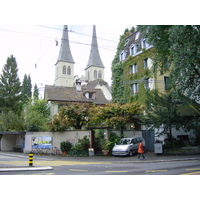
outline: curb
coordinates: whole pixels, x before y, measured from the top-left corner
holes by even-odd
[[[5,172],[20,171],[39,171],[48,170],[52,170],[53,168],[49,166],[47,167],[17,167],[13,168],[15,167],[5,168],[0,168],[0,172]]]
[[[152,163],[167,162],[172,162],[185,161],[200,160],[200,158],[184,158],[182,159],[176,159],[162,160],[150,160],[146,159],[148,160],[133,161],[123,161],[120,163]]]

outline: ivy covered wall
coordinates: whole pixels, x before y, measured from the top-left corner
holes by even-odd
[[[143,104],[145,104],[146,94],[149,90],[150,89],[145,89],[145,79],[154,78],[153,75],[153,73],[151,67],[151,59],[153,49],[151,48],[135,56],[129,56],[125,62],[124,61],[123,66],[124,72],[123,70],[124,76],[123,74],[124,92],[124,96],[127,102],[131,102],[138,101]],[[134,95],[131,91],[131,85],[135,83],[138,83],[138,92],[135,94]],[[135,73],[131,73],[130,71],[130,67],[135,64],[137,65],[137,72]],[[144,66],[144,60],[147,59],[148,57],[148,61],[149,67],[145,69]]]

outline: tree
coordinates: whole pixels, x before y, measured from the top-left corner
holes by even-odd
[[[87,125],[89,118],[89,110],[91,107],[91,105],[86,103],[75,103],[67,106],[64,106],[60,109],[58,114],[54,115],[53,119],[48,124],[50,129],[53,130],[65,130],[69,127],[72,127],[76,129],[81,129],[85,126]]]
[[[4,112],[4,111],[0,113],[0,131],[24,131],[25,129],[24,124],[24,120],[22,115],[20,115],[20,116],[12,111]]]
[[[47,130],[47,123],[49,119],[50,113],[50,107],[47,101],[43,99],[44,100],[36,99],[29,99],[29,101],[26,105],[24,109],[24,116],[26,129],[30,131],[42,131]]]
[[[108,104],[104,107],[95,107],[92,112],[94,114],[93,115],[90,122],[89,123],[91,127],[93,123],[94,124],[104,124],[104,126],[106,126],[114,128],[119,128],[121,131],[121,137],[123,137],[123,131],[125,127],[126,124],[131,120],[133,120],[142,112],[143,106],[142,106],[138,103],[129,103],[121,105],[118,103],[111,103],[113,104]]]
[[[170,77],[170,82],[171,88],[175,89],[178,94],[183,94],[190,98],[196,99],[196,101],[200,100],[200,47],[200,25],[164,25],[166,26],[156,25],[153,26],[149,25],[143,25],[138,27],[143,32],[145,37],[147,37],[148,42],[154,46],[155,52],[153,58],[153,64],[154,70],[159,69],[163,73],[167,70],[171,70]]]
[[[29,74],[28,77],[26,73],[24,76],[24,77],[22,85],[22,100],[24,103],[28,101],[30,97],[31,99],[32,95],[31,88],[32,90],[31,78]]]
[[[183,128],[187,124],[183,117],[180,113],[179,110],[178,103],[180,102],[175,101],[172,93],[166,94],[161,94],[156,90],[152,90],[148,95],[147,101],[147,105],[148,105],[145,110],[145,114],[140,117],[141,120],[144,125],[148,128],[153,130],[157,129],[160,134],[166,134],[168,135],[168,139],[172,142],[172,128],[174,128],[178,131],[181,127]]]
[[[34,90],[33,97],[37,99],[39,98],[39,90],[37,86],[37,84],[34,85]]]
[[[0,96],[1,110],[10,111],[8,110],[13,110],[14,112],[18,112],[21,107],[20,105],[21,95],[21,84],[20,80],[18,76],[18,72],[16,60],[13,56],[12,54],[11,57],[9,57],[8,56],[7,61],[3,68],[2,73],[0,77]]]

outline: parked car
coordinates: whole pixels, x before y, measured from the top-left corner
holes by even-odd
[[[128,156],[133,156],[133,153],[137,153],[138,147],[138,143],[142,142],[145,148],[145,141],[143,137],[134,137],[132,138],[122,138],[118,144],[115,144],[115,145],[112,150],[112,155],[117,156],[125,156],[130,155]]]

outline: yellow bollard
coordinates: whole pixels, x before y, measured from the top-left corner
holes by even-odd
[[[33,166],[33,155],[32,150],[29,154],[29,166]]]

